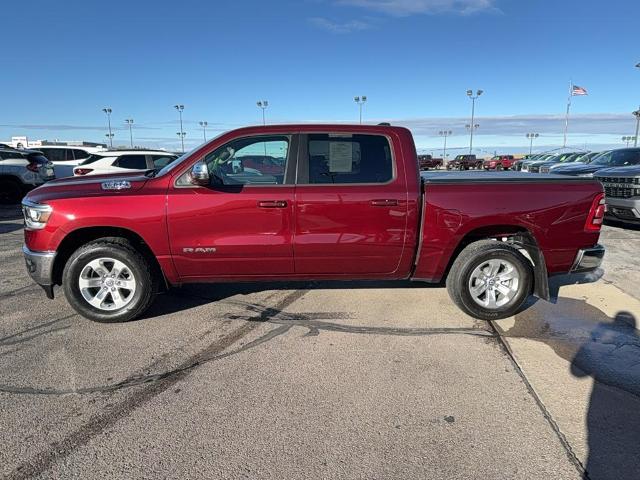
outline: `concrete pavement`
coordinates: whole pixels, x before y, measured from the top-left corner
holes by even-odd
[[[637,333],[630,323],[640,315],[639,301],[617,286],[620,278],[606,274],[598,283],[560,286],[557,304],[537,302],[521,314],[493,326],[464,316],[451,304],[444,289],[411,284],[357,283],[190,286],[160,297],[145,319],[120,325],[94,324],[74,314],[61,295],[52,302],[26,277],[20,253],[20,219],[0,220],[0,311],[0,474],[9,478],[196,478],[580,478],[582,465],[589,468],[592,478],[631,478],[637,467],[638,398]],[[609,251],[628,234],[605,230],[604,241],[611,235]],[[638,241],[634,231],[625,241]]]

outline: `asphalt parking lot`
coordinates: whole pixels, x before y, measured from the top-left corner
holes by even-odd
[[[341,283],[195,285],[162,295],[142,320],[116,325],[93,324],[72,312],[59,289],[53,302],[25,274],[21,253],[22,221],[11,209],[0,214],[0,475],[10,478],[365,478],[467,478],[578,479],[586,467],[590,478],[640,478],[640,332],[636,329],[640,311],[640,230],[605,226],[601,240],[608,250],[602,278],[562,277],[554,282],[555,303],[532,301],[527,311],[491,325],[465,316],[450,302],[445,289],[415,284]]]

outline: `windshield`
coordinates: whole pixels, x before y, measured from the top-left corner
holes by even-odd
[[[611,157],[612,152],[604,152],[591,162],[594,165],[607,165],[610,163]]]

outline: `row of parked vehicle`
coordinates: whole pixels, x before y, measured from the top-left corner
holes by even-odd
[[[164,151],[133,149],[135,150],[109,150],[93,147],[49,146],[44,146],[37,149],[17,149],[0,143],[0,204],[18,204],[26,192],[52,179],[74,176],[94,175],[160,169],[177,159],[178,155]]]
[[[605,190],[607,209],[606,217],[625,223],[640,225],[640,148],[622,148],[600,152],[586,152],[562,153],[539,155],[517,162],[516,170],[533,173],[548,173],[584,177],[593,177],[601,181]]]

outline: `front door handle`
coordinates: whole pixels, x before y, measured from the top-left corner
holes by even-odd
[[[283,200],[271,200],[269,201],[259,201],[258,203],[258,207],[263,208],[286,208],[287,206],[287,201]]]
[[[371,200],[370,204],[373,206],[387,207],[390,206],[395,206],[399,205],[397,199],[374,199],[376,200]]]

